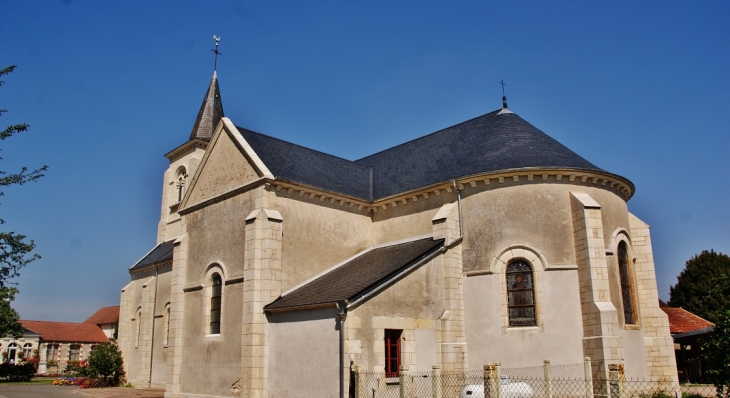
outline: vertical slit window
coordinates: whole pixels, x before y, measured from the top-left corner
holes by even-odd
[[[139,309],[136,316],[135,323],[135,348],[138,348],[139,346],[141,331],[141,309]]]
[[[618,259],[622,299],[625,324],[636,324],[634,309],[630,267],[629,262],[628,250],[625,242],[620,242],[618,248]]]
[[[168,305],[165,310],[165,327],[164,331],[165,335],[164,340],[164,347],[168,346],[169,342],[170,322],[170,306]]]
[[[531,267],[525,260],[518,260],[510,263],[507,267],[506,272],[509,324],[510,327],[536,326],[533,272]]]
[[[402,330],[396,330],[386,329],[384,334],[385,340],[385,369],[386,377],[399,377],[399,368],[401,364],[401,347],[400,345]]]
[[[222,293],[222,281],[220,275],[216,273],[211,277],[211,294],[210,317],[210,334],[219,334],[220,332],[221,309]]]

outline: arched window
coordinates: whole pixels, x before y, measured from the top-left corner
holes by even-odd
[[[507,295],[508,303],[509,326],[513,327],[536,326],[535,305],[533,279],[533,272],[529,262],[519,259],[509,263],[506,269]]]
[[[8,347],[8,361],[12,363],[16,363],[16,358],[18,347],[16,343],[10,343]]]
[[[26,360],[31,358],[32,356],[32,351],[33,347],[32,343],[25,343],[23,347],[23,355]]]
[[[214,273],[211,278],[210,315],[210,334],[220,334],[221,307],[222,299],[222,281],[221,277],[218,273]]]
[[[176,186],[177,190],[176,193],[177,203],[181,202],[184,195],[184,192],[187,175],[186,171],[184,167],[180,167],[177,171],[176,176]]]
[[[636,324],[636,319],[634,311],[633,288],[632,289],[631,273],[629,261],[628,250],[626,243],[622,241],[619,243],[617,253],[620,279],[622,303],[623,303],[624,321],[625,324]]]

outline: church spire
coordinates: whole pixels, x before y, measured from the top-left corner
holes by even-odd
[[[224,115],[218,82],[217,74],[214,70],[213,76],[197,117],[189,139],[196,139],[210,140],[217,125]]]
[[[210,140],[213,134],[215,129],[223,116],[224,116],[217,76],[217,57],[221,54],[218,50],[220,38],[213,34],[215,42],[215,50],[210,50],[215,53],[215,60],[214,71],[211,82],[198,114],[192,131],[189,140],[195,139]]]

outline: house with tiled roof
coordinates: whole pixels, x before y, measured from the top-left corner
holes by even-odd
[[[521,117],[503,99],[501,108],[357,160],[344,159],[241,127],[224,116],[218,79],[214,72],[194,126],[186,141],[165,155],[170,163],[164,174],[157,242],[129,268],[130,282],[122,289],[118,337],[129,379],[134,385],[166,388],[166,397],[281,396],[339,397],[349,390],[351,368],[393,377],[402,369],[429,373],[436,365],[444,372],[481,371],[485,364],[500,362],[505,367],[540,367],[547,358],[555,365],[581,364],[590,357],[595,377],[607,377],[609,366],[624,364],[626,377],[676,383],[677,372],[667,316],[659,307],[649,226],[628,210],[634,183],[590,162]],[[614,146],[611,137],[596,137],[596,145]]]
[[[705,377],[704,373],[704,367],[702,363],[699,342],[701,336],[713,330],[715,325],[711,322],[688,311],[682,308],[662,306],[661,309],[667,314],[669,322],[670,332],[674,341],[675,354],[680,382],[701,383],[708,382]]]
[[[16,362],[23,358],[27,359],[37,355],[39,359],[39,373],[56,372],[62,371],[67,360],[85,360],[95,345],[100,343],[109,342],[109,337],[102,327],[114,317],[114,308],[118,317],[118,307],[106,307],[98,312],[83,323],[28,320],[19,320],[20,324],[25,328],[23,334],[19,339],[8,336],[0,339],[0,350],[3,356],[3,360]],[[105,321],[98,324],[92,321],[99,320]]]
[[[104,307],[100,309],[95,313],[83,322],[86,324],[90,324],[97,325],[105,334],[109,338],[117,339],[117,334],[120,306],[111,306],[109,307]]]

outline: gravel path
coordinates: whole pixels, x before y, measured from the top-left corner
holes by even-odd
[[[145,390],[129,388],[110,388],[88,389],[80,389],[76,387],[68,386],[36,385],[15,385],[9,386],[0,386],[0,398],[164,398],[164,391],[160,390]]]

